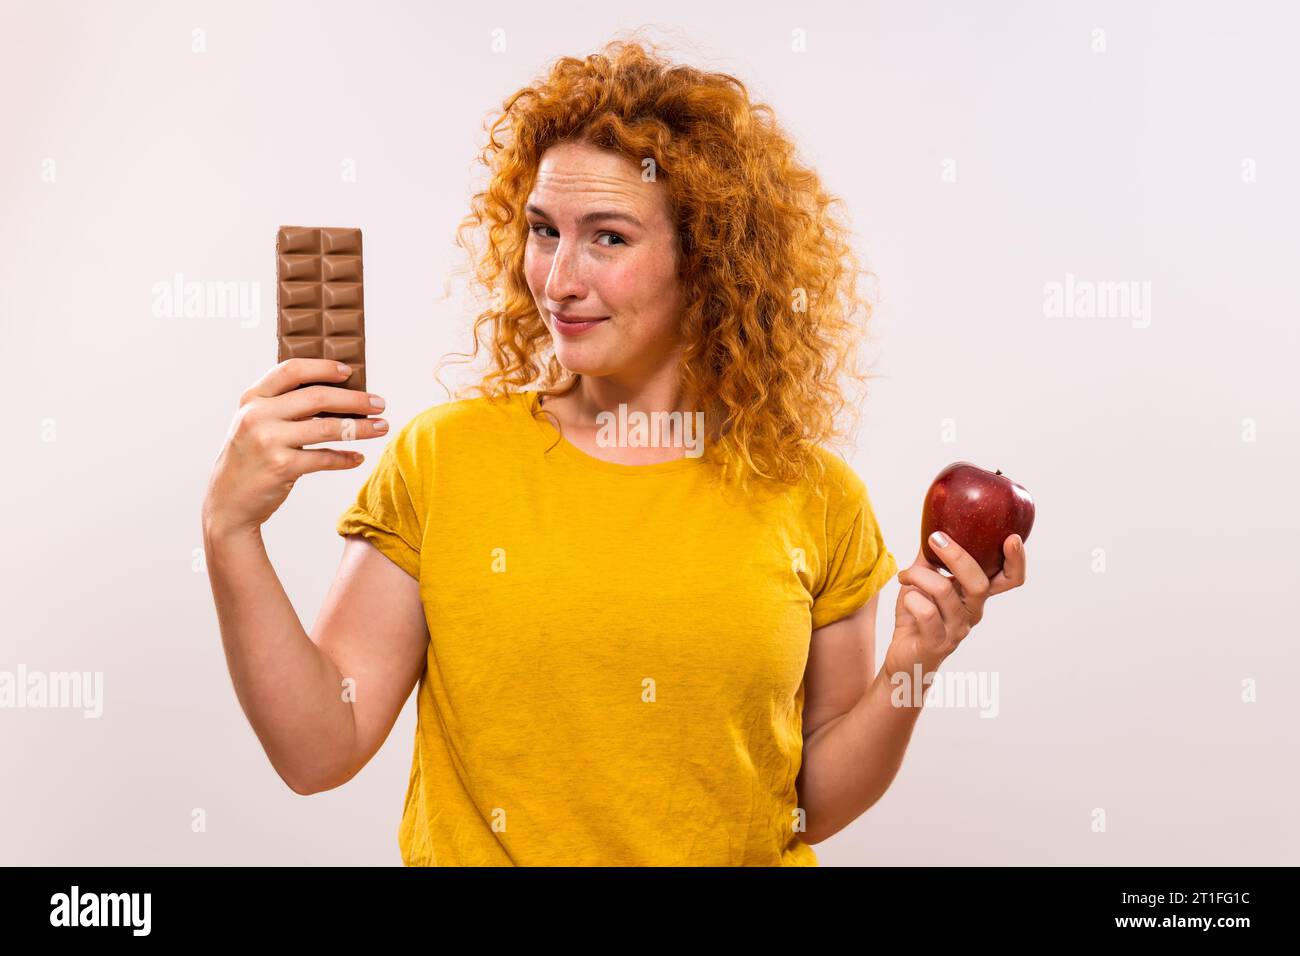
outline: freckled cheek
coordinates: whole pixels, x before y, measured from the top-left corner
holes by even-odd
[[[646,341],[657,340],[675,333],[679,304],[676,296],[672,295],[670,284],[676,280],[672,272],[665,274],[662,270],[651,268],[628,269],[620,279],[620,297],[616,300],[625,303],[620,313],[635,318],[638,337]]]
[[[592,278],[592,288],[607,312],[629,319],[638,319],[655,308],[654,297],[645,270],[633,265],[621,266],[610,266],[594,271]]]

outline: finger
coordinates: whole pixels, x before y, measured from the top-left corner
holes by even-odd
[[[1005,558],[1003,567],[990,584],[990,595],[1000,593],[1023,585],[1026,579],[1027,561],[1023,539],[1018,535],[1010,535],[1004,542],[1004,550]]]
[[[319,385],[309,385],[288,393],[270,398],[265,400],[275,418],[292,421],[301,421],[325,411],[350,413],[365,416],[381,411],[386,406],[383,399],[370,393],[335,386]]]
[[[940,611],[931,600],[918,590],[912,589],[903,596],[904,606],[916,621],[923,643],[936,652],[942,651],[947,643],[946,632]]]
[[[903,584],[912,586],[925,592],[938,607],[946,626],[950,627],[964,623],[973,624],[978,618],[978,613],[967,609],[963,603],[962,597],[952,580],[927,567],[915,566],[898,573],[898,580]]]
[[[257,397],[273,397],[292,391],[302,384],[321,382],[331,383],[345,381],[350,375],[352,370],[342,371],[346,366],[334,360],[303,358],[291,358],[277,364],[243,394],[240,401],[241,406],[251,399]]]
[[[989,591],[990,582],[977,561],[954,540],[940,531],[935,531],[930,538],[930,546],[953,574],[961,588],[968,607],[981,606]]]
[[[387,433],[389,425],[384,419],[376,418],[361,419],[318,417],[301,421],[279,422],[271,426],[275,441],[283,445],[301,449],[304,445],[335,441],[348,441],[378,437]]]
[[[917,555],[912,564],[913,567],[919,566],[935,570],[939,567],[928,560],[925,556],[924,547],[918,549]]]
[[[364,455],[358,452],[332,449],[320,449],[306,450],[296,449],[291,452],[291,466],[296,473],[303,474],[326,470],[338,470],[356,467],[364,461]]]

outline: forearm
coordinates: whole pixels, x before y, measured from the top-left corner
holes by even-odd
[[[885,793],[899,770],[921,708],[913,705],[909,694],[907,706],[895,706],[890,699],[895,688],[883,666],[864,695],[848,713],[821,728],[805,742],[797,786],[800,807],[804,810],[807,830],[802,836],[806,843],[819,843],[841,830],[873,805]]]
[[[297,792],[311,792],[333,786],[350,773],[357,738],[352,706],[342,698],[342,676],[332,661],[307,635],[267,555],[259,532],[222,533],[205,525],[204,538],[207,565],[229,672],[241,707],[277,773]]]

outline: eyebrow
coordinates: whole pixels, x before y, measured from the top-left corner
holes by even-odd
[[[628,213],[610,210],[601,210],[587,213],[578,219],[578,225],[582,226],[595,221],[612,220],[623,221],[639,228],[644,228],[643,223],[636,217]],[[530,203],[525,206],[526,212],[549,219],[551,218],[544,210]]]

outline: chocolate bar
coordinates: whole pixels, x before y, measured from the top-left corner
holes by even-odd
[[[364,306],[362,264],[362,238],[361,229],[281,226],[277,235],[277,306],[278,362],[293,358],[322,358],[347,363],[353,371],[347,380],[321,383],[365,392]],[[364,414],[320,411],[318,417],[366,418]]]

